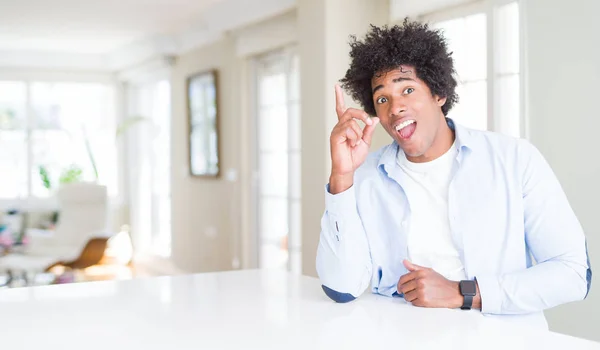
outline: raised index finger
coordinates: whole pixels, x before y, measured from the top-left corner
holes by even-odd
[[[343,92],[340,86],[336,84],[335,86],[336,100],[336,110],[338,118],[338,121],[346,111],[346,109],[343,94]]]

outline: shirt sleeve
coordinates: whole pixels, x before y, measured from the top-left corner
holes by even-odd
[[[316,261],[317,272],[326,293],[333,299],[339,302],[349,301],[359,296],[368,287],[372,273],[372,267],[369,247],[365,231],[357,209],[355,190],[354,186],[343,192],[334,195],[329,192],[328,184],[325,189],[326,209],[321,221],[321,229]]]
[[[535,262],[532,267],[499,276],[484,275],[476,277],[482,298],[482,312],[492,314],[519,314],[541,311],[565,303],[584,299],[589,292],[592,274],[588,256],[585,236],[582,228],[559,182],[548,163],[537,149],[527,141],[521,141],[519,168],[522,174],[525,238],[527,247]]]

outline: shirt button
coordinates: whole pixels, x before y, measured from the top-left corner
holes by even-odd
[[[406,220],[404,220],[401,222],[401,226],[404,227],[406,227],[407,223],[406,224]]]

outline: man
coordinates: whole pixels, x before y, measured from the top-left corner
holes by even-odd
[[[415,306],[446,308],[479,309],[485,314],[529,314],[547,327],[541,311],[568,302],[584,299],[590,290],[591,274],[584,233],[557,179],[539,151],[527,141],[489,132],[472,130],[460,126],[446,116],[458,99],[452,58],[442,34],[426,25],[405,21],[402,26],[372,28],[363,41],[353,40],[351,44],[351,65],[342,81],[344,89],[363,106],[364,110],[345,108],[341,88],[336,86],[337,114],[339,119],[330,136],[332,168],[326,192],[326,206],[317,254],[317,271],[327,295],[338,302],[350,301],[357,297],[371,284],[373,293],[402,297]],[[393,140],[391,144],[369,155],[371,140],[376,124],[381,124]],[[356,121],[365,122],[363,130]]]

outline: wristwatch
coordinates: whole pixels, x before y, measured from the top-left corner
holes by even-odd
[[[472,306],[473,299],[476,295],[476,282],[472,280],[463,280],[459,282],[459,289],[461,294],[464,298],[463,304],[461,307],[462,310],[470,310]]]

